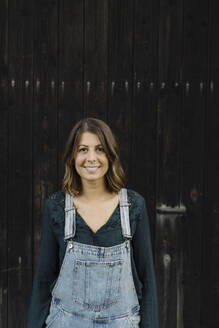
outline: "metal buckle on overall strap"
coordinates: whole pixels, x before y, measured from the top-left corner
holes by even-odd
[[[73,207],[69,207],[71,208],[65,208],[65,212],[66,212],[76,209]]]
[[[131,206],[131,203],[128,201],[121,200],[120,202],[120,206],[124,207],[128,207]]]

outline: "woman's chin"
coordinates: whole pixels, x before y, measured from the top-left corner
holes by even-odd
[[[83,176],[83,177],[81,176],[82,181],[93,182],[98,182],[104,180],[104,176],[100,176],[96,174],[97,175],[88,174],[90,175]]]

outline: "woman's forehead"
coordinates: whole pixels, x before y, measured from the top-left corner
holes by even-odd
[[[80,136],[78,142],[78,146],[81,145],[87,145],[85,146],[94,145],[101,145],[101,142],[99,138],[96,134],[89,132],[83,132]]]

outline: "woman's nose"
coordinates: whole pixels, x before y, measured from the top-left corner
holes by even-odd
[[[96,156],[95,151],[91,150],[87,153],[87,159],[88,161],[92,161],[92,162],[96,160]]]

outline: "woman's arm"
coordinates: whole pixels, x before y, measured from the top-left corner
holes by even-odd
[[[58,244],[51,227],[51,221],[49,211],[49,202],[52,200],[46,199],[44,205],[42,215],[42,231],[40,243],[40,247],[37,265],[36,269],[33,283],[33,287],[30,305],[28,321],[28,328],[40,328],[44,327],[45,320],[48,314],[51,300],[51,294],[50,289],[52,284],[57,277],[58,273]]]
[[[141,212],[139,220],[137,224],[136,230],[133,237],[133,251],[134,259],[139,278],[143,285],[142,290],[142,298],[140,306],[140,311],[141,319],[140,328],[158,328],[158,312],[157,295],[156,284],[151,243],[149,221],[145,201],[142,196],[142,201]]]

